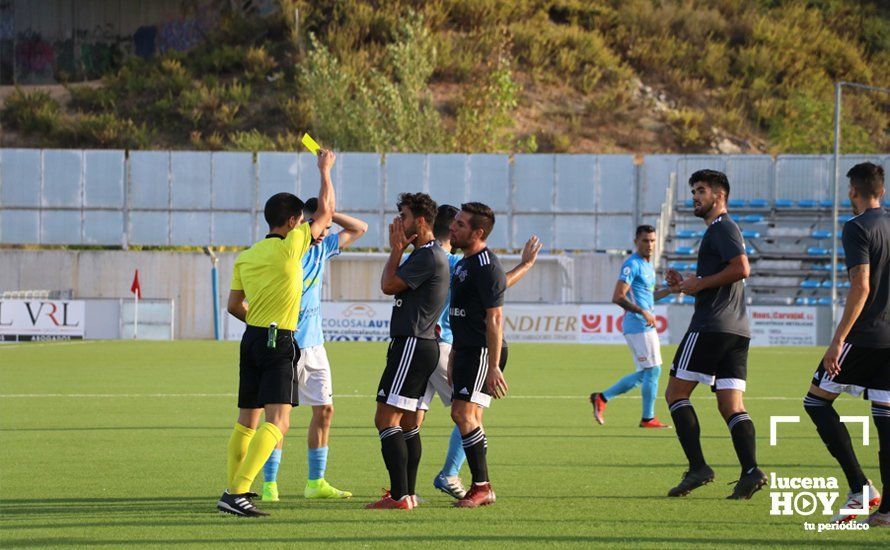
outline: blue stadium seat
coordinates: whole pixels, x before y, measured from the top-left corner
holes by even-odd
[[[821,288],[830,289],[832,286],[831,281],[830,279],[821,282]]]
[[[825,305],[829,306],[833,303],[831,297],[819,297],[817,301],[817,305]]]
[[[846,198],[848,199],[844,199],[841,201],[841,205],[842,207],[846,207],[848,208],[852,206],[850,199]]]
[[[822,200],[819,202],[819,206],[823,208],[830,208],[834,205],[832,200]]]
[[[680,271],[688,269],[687,266],[688,264],[684,262],[680,262],[674,261],[676,262],[671,262],[667,265],[670,269],[674,269]]]
[[[746,204],[745,200],[739,199],[730,199],[727,205],[731,208],[744,208]]]
[[[761,215],[745,215],[738,218],[738,221],[744,223],[758,223],[763,221],[764,217]]]
[[[769,206],[769,202],[765,199],[752,199],[747,205],[751,208],[766,208]]]
[[[812,298],[806,297],[798,297],[795,301],[796,306],[797,305],[812,305],[816,302]]]
[[[854,217],[851,215],[839,215],[838,218],[838,222],[842,224],[847,222],[848,221]]]
[[[700,231],[685,229],[681,229],[683,230],[678,230],[676,236],[681,239],[688,239],[699,238],[704,234]]]
[[[745,239],[759,239],[761,235],[760,232],[751,230],[744,230],[743,229],[742,234]]]
[[[686,199],[684,203],[684,206],[688,208],[692,208],[693,206],[693,200],[691,199]]]
[[[746,254],[749,255],[755,254],[757,251],[751,246],[750,245],[746,245],[745,248]]]
[[[804,289],[816,289],[820,288],[820,282],[818,281],[808,280],[804,280],[800,282],[800,287]]]
[[[816,271],[830,271],[831,269],[831,265],[829,264],[812,264],[810,267],[811,270]]]
[[[681,247],[677,247],[675,251],[677,254],[688,255],[692,255],[696,253],[694,248],[692,247],[688,247],[685,246]]]
[[[681,303],[686,304],[690,304],[690,305],[695,303],[695,299],[693,296],[683,295]]]
[[[811,237],[815,239],[826,239],[831,238],[832,232],[828,230],[815,230],[811,233]]]
[[[777,199],[775,202],[775,207],[778,208],[789,208],[793,207],[793,201],[786,199]]]
[[[838,284],[838,288],[850,288],[851,286],[851,284],[849,280],[843,280],[845,281],[840,281]]]
[[[814,247],[809,247],[806,251],[808,255],[813,256],[823,256],[828,255],[832,252],[826,248]]]
[[[800,200],[802,201],[798,201],[797,206],[800,208],[814,208],[818,206],[819,204],[817,201],[813,200]]]

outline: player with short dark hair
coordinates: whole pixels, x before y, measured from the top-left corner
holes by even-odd
[[[298,397],[299,404],[312,406],[312,415],[308,426],[307,443],[308,480],[303,492],[305,499],[331,499],[350,498],[352,493],[334,488],[324,477],[328,458],[328,441],[332,419],[334,412],[331,368],[324,345],[321,311],[322,289],[325,267],[328,261],[367,232],[367,225],[364,221],[335,211],[331,220],[343,229],[336,233],[329,233],[330,224],[313,240],[308,251],[301,259],[303,275],[301,283],[302,295],[297,329],[295,335],[300,357],[297,363]],[[263,467],[264,479],[262,501],[279,501],[277,477],[282,457],[283,443],[282,439]],[[305,217],[312,223],[317,215],[319,207],[319,200],[314,197],[307,200],[303,209]]]
[[[288,429],[292,407],[298,405],[298,388],[296,370],[299,354],[294,337],[301,303],[302,258],[309,248],[311,240],[319,237],[330,223],[335,207],[335,198],[330,173],[336,157],[332,151],[319,150],[318,166],[321,177],[318,210],[312,224],[303,224],[303,202],[290,193],[277,193],[267,201],[264,213],[270,228],[267,237],[239,254],[234,265],[227,311],[247,325],[241,342],[238,401],[239,415],[228,444],[227,489],[216,504],[219,510],[233,515],[254,517],[269,515],[253,504],[250,490],[252,482]],[[266,421],[260,426],[259,419],[264,412]]]
[[[402,193],[397,204],[400,214],[389,227],[390,253],[381,278],[381,292],[395,297],[390,326],[391,340],[387,356],[387,363],[378,387],[375,420],[381,442],[381,450],[390,478],[390,491],[382,498],[366,507],[381,509],[412,509],[415,505],[415,491],[417,471],[421,456],[421,443],[416,410],[438,361],[439,348],[436,339],[436,322],[448,296],[449,266],[445,253],[435,240],[433,232],[437,206],[430,196],[423,193]],[[402,256],[409,244],[414,244],[414,250],[403,263]]]
[[[843,509],[868,510],[875,505],[880,507],[866,520],[870,526],[890,527],[890,215],[880,206],[884,193],[884,169],[872,163],[863,163],[855,166],[846,173],[850,183],[848,194],[855,214],[843,227],[843,248],[851,285],[842,316],[829,346],[813,377],[804,405],[828,451],[840,464],[851,490]],[[865,475],[854,452],[849,433],[833,406],[834,400],[842,393],[863,397],[872,403],[871,411],[879,437],[879,459],[883,498]],[[832,518],[835,523],[854,520],[858,515],[839,513]]]
[[[454,342],[449,318],[450,290],[449,297],[438,322],[438,340],[440,355],[436,370],[430,377],[425,394],[421,399],[417,413],[418,424],[422,424],[425,414],[437,394],[444,405],[449,408],[452,403],[452,389],[447,373],[448,359]],[[449,439],[449,445],[444,465],[433,481],[433,487],[457,499],[464,498],[466,491],[458,474],[466,458],[460,430],[456,424]],[[453,253],[450,234],[450,226],[459,211],[456,207],[449,205],[439,205],[434,230],[435,237],[446,253],[452,274],[463,255]],[[542,245],[534,234],[524,245],[519,264],[506,273],[507,287],[511,287],[524,277],[534,264]]]
[[[496,255],[488,249],[486,241],[492,230],[495,220],[494,212],[486,205],[476,202],[463,204],[452,224],[450,233],[452,245],[461,248],[465,255],[455,268],[451,284],[450,321],[455,341],[448,362],[448,374],[453,387],[451,415],[462,436],[462,442],[472,474],[473,485],[454,506],[474,508],[495,503],[496,497],[489,480],[486,456],[487,442],[482,424],[483,408],[490,406],[491,399],[504,397],[509,389],[501,371],[506,367],[507,354],[503,344],[503,311],[504,293],[507,287],[506,275]]]
[[[605,424],[604,415],[607,403],[616,397],[642,385],[642,416],[639,424],[640,428],[670,428],[655,417],[655,406],[662,361],[654,311],[655,302],[671,294],[670,288],[666,287],[656,290],[656,275],[652,260],[656,244],[656,229],[650,225],[640,225],[636,230],[634,242],[636,250],[623,264],[613,294],[612,302],[625,310],[622,325],[622,331],[633,355],[636,371],[623,377],[603,392],[595,392],[590,395],[595,420],[600,424]]]
[[[676,428],[678,438],[689,462],[689,467],[679,485],[669,491],[668,496],[683,496],[714,479],[714,471],[706,464],[701,447],[699,422],[689,398],[698,383],[708,384],[716,393],[718,410],[727,423],[741,468],[741,474],[729,499],[748,499],[767,482],[766,475],[757,467],[755,447],[755,427],[744,406],[743,395],[746,388],[747,362],[750,334],[746,312],[744,282],[750,271],[744,240],[738,226],[729,216],[727,209],[730,186],[725,174],[712,170],[701,170],[692,174],[689,180],[694,206],[694,214],[708,225],[700,244],[696,275],[684,278],[674,270],[668,270],[667,278],[673,292],[681,292],[695,296],[694,313],[688,329],[675,355],[665,396]]]

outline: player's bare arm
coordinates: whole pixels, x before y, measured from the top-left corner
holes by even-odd
[[[236,318],[243,322],[246,322],[246,318],[248,306],[245,301],[246,296],[243,290],[230,290],[227,305],[227,311]]]
[[[643,316],[648,326],[656,327],[656,320],[652,313],[641,308],[632,302],[626,297],[630,287],[625,281],[617,281],[613,291],[612,302],[628,312],[638,314]]]
[[[310,227],[312,239],[316,239],[321,236],[331,223],[335,210],[335,195],[331,177],[331,169],[335,163],[336,157],[333,151],[321,149],[318,152],[318,160],[317,164],[320,174],[320,188],[318,196],[318,207],[314,215]]]
[[[656,302],[676,292],[669,286],[665,286],[654,291],[653,295]]]
[[[495,399],[505,397],[509,388],[500,369],[500,362],[501,348],[503,340],[503,308],[499,307],[486,309],[486,345],[488,349],[488,372],[486,378],[486,384],[492,395]]]
[[[347,247],[361,237],[367,232],[368,224],[362,220],[339,212],[335,212],[332,217],[332,221],[344,229],[338,233],[338,247],[342,249]]]
[[[537,236],[533,235],[525,244],[521,256],[520,263],[511,270],[506,273],[507,288],[511,287],[522,279],[533,266],[536,261],[537,256],[543,245],[539,240]]]
[[[395,274],[401,262],[402,256],[404,252],[418,235],[406,236],[401,218],[396,217],[390,225],[389,230],[390,255],[387,260],[381,278],[381,290],[386,295],[395,295],[408,289],[409,287],[405,281]]]
[[[713,275],[702,277],[690,276],[683,280],[677,287],[679,291],[687,294],[694,295],[702,290],[730,285],[738,281],[748,278],[750,274],[750,268],[747,255],[741,254],[730,260],[727,266],[721,271]]]
[[[843,345],[849,333],[865,306],[870,289],[869,279],[870,275],[870,264],[861,264],[850,269],[849,274],[851,286],[846,301],[843,314],[830,344],[824,355],[822,362],[825,369],[831,376],[837,375],[841,369],[839,361]]]

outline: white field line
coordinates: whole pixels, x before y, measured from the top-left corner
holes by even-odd
[[[32,393],[28,394],[0,394],[0,399],[31,398],[225,398],[237,397],[235,393],[110,393],[106,394],[88,393]],[[550,400],[585,400],[588,396],[580,395],[508,395],[507,399]],[[772,401],[802,401],[803,397],[767,396],[746,396],[745,400]],[[338,399],[349,398],[358,398],[367,399],[377,397],[371,394],[339,394],[333,396]],[[714,396],[708,395],[694,398],[696,399],[715,400]],[[622,399],[642,399],[638,394],[634,396],[622,396]]]
[[[78,340],[74,340],[72,341],[62,341],[38,343],[27,342],[15,343],[4,343],[0,344],[0,351],[11,349],[46,347],[50,346],[53,347],[73,345],[78,345],[98,343],[94,341]]]

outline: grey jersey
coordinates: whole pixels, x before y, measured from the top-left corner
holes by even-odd
[[[450,266],[445,252],[435,241],[431,242],[414,250],[396,271],[396,275],[408,285],[408,289],[396,295],[390,323],[390,337],[414,337],[424,339],[436,339],[435,327],[441,312],[446,304],[450,280]]]
[[[866,211],[845,223],[843,230],[843,246],[845,254],[845,262],[848,269],[864,264],[870,266],[869,285],[869,293],[864,307],[846,339],[847,343],[866,348],[890,348],[890,215],[881,208],[874,208]]]
[[[740,280],[725,286],[700,291],[695,297],[694,313],[688,331],[701,332],[722,332],[751,337],[746,312],[744,281]],[[706,277],[718,273],[727,267],[730,260],[740,255],[746,254],[744,242],[739,227],[727,214],[723,214],[712,222],[703,236],[698,252],[697,277]]]

